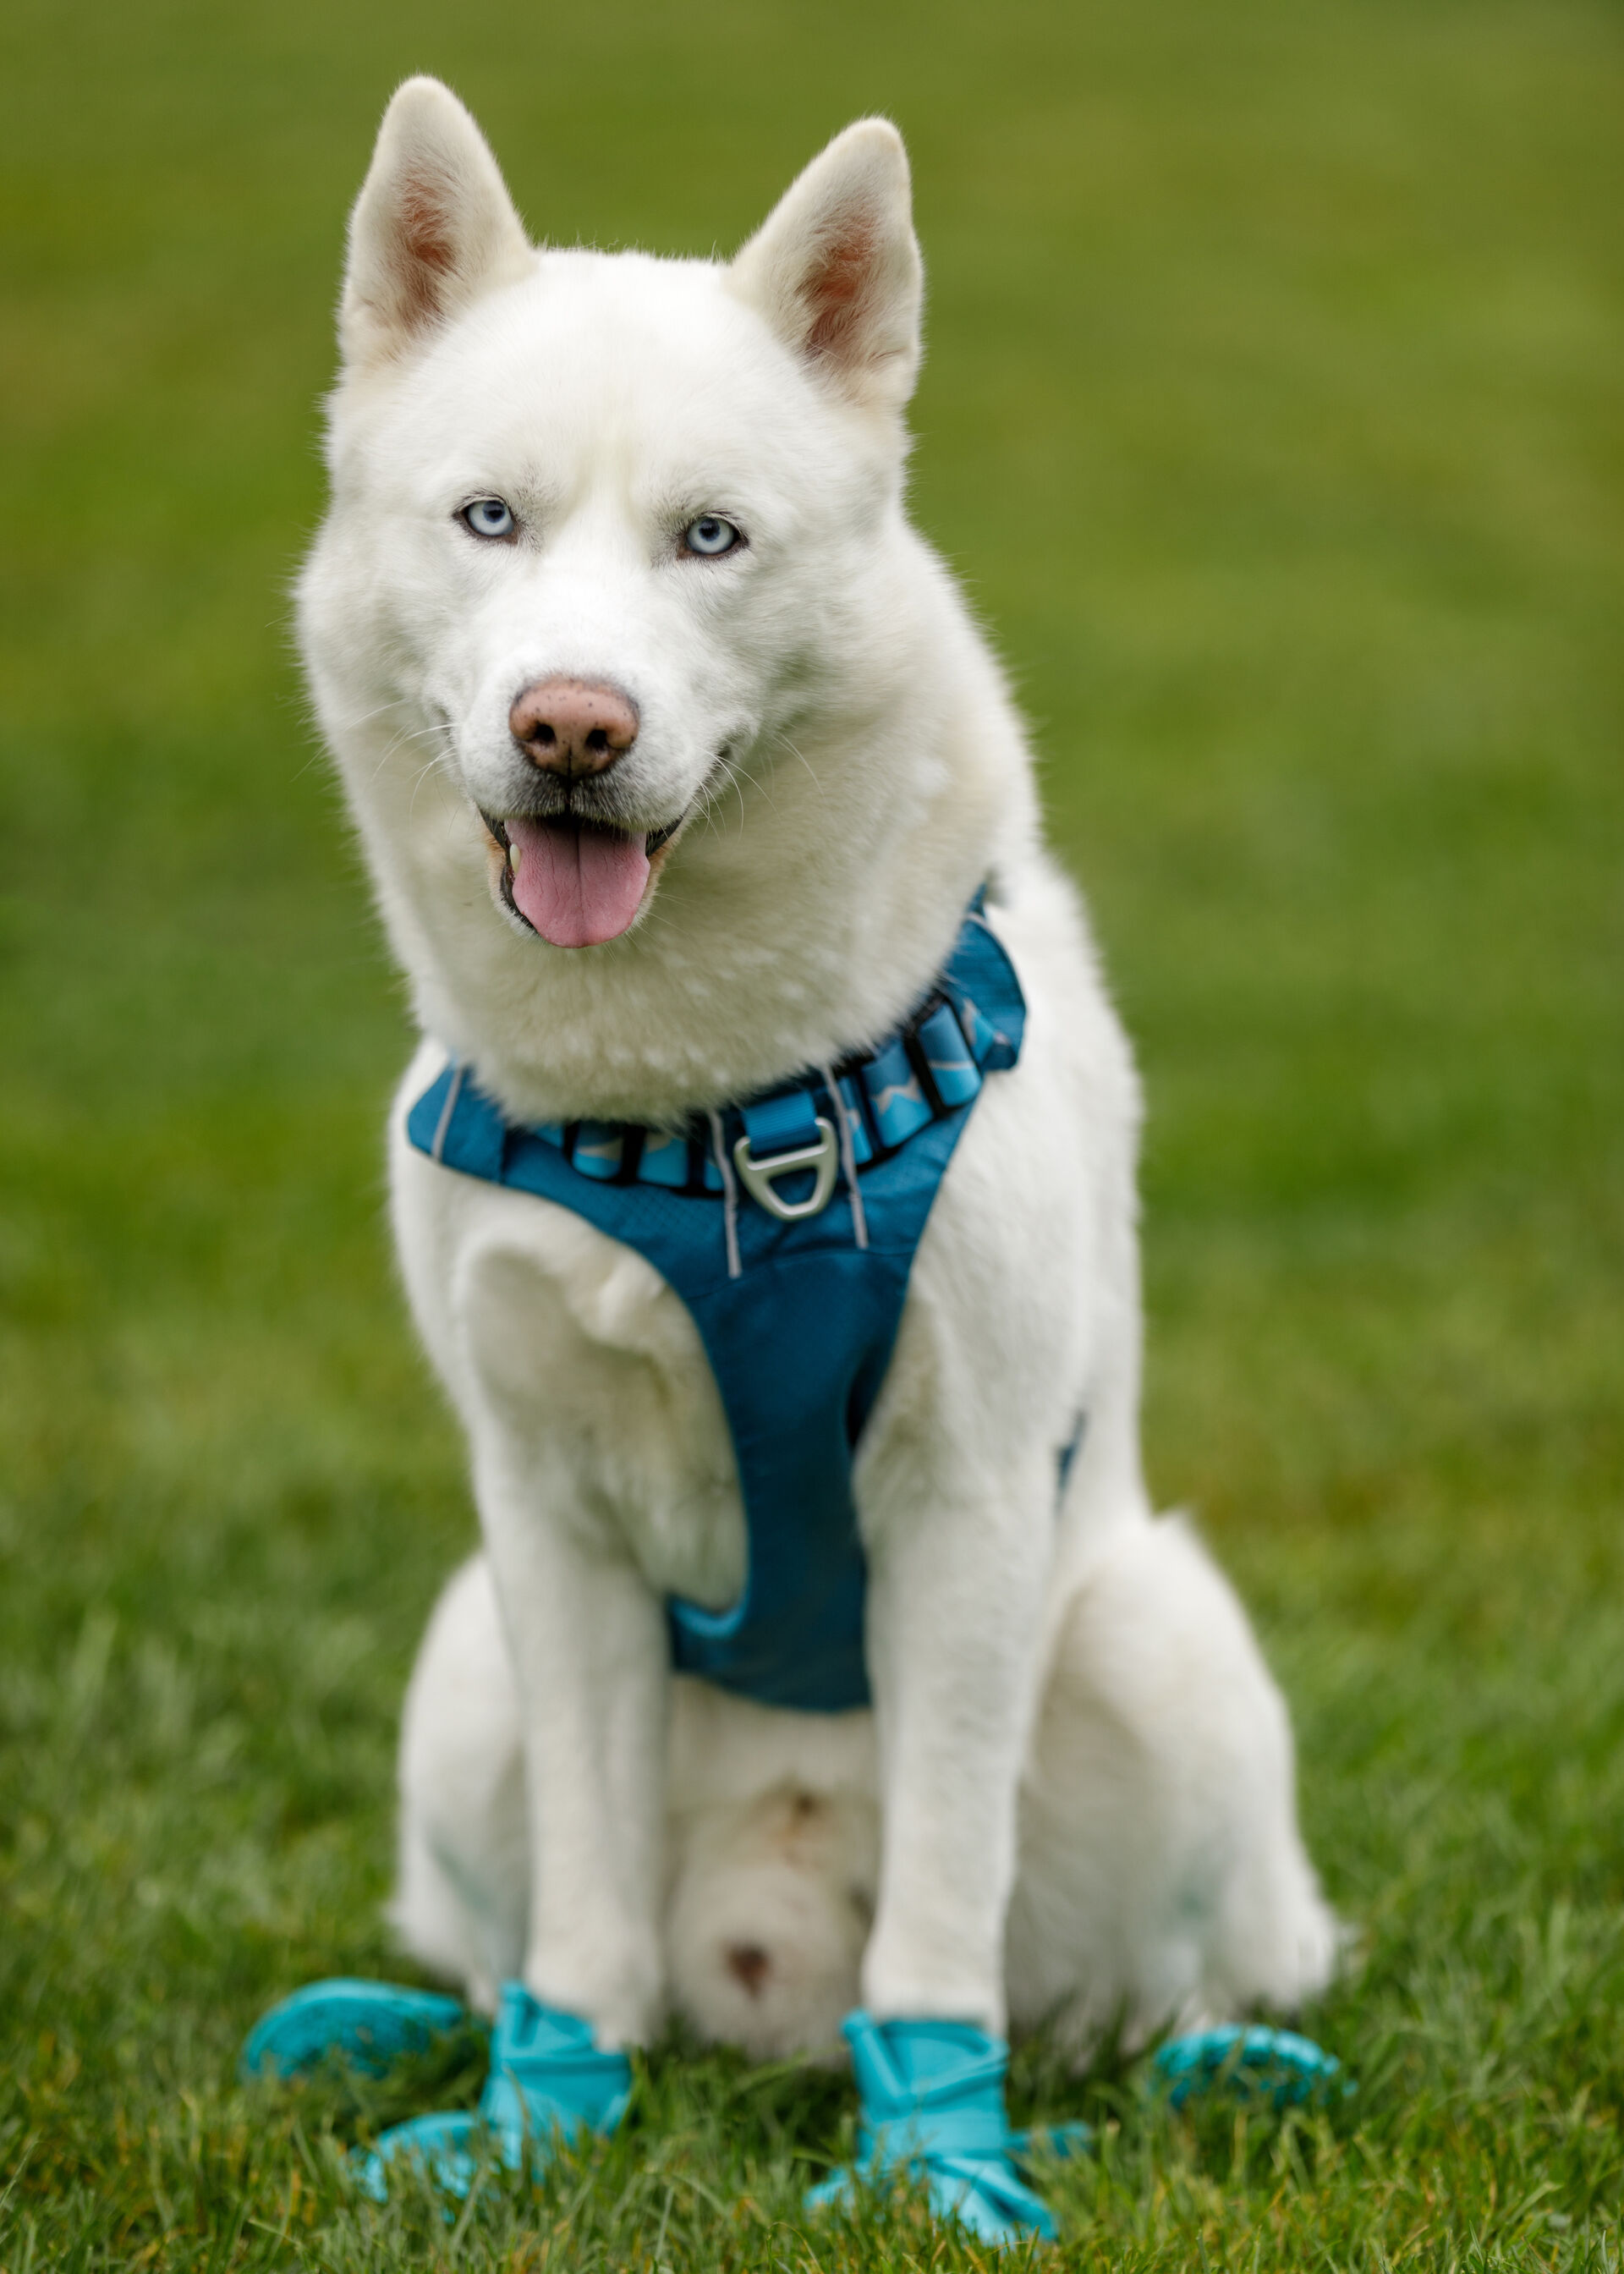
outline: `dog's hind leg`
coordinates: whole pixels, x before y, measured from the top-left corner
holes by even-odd
[[[528,1863],[518,1706],[486,1562],[481,1555],[464,1563],[444,1589],[432,1616],[407,1692],[401,1742],[398,1878],[390,1916],[405,1947],[431,1970],[459,1981],[475,2008],[493,2012],[499,1985],[522,1971],[528,1901]]]
[[[1026,2028],[1050,2018],[1079,2065],[1098,2037],[1118,2021],[1130,2047],[1166,2024],[1184,2029],[1228,2019],[1256,2005],[1289,2012],[1325,1985],[1335,1964],[1339,1934],[1303,1848],[1296,1819],[1293,1750],[1286,1710],[1234,1593],[1182,1519],[1133,1517],[1106,1535],[1083,1567],[1063,1618],[1022,1785],[1017,1884],[1008,1921],[1007,1955],[1011,2020]]]

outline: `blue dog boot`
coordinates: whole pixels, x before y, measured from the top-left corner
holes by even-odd
[[[494,2128],[528,2134],[533,2142],[547,2144],[555,2130],[569,2140],[588,2130],[608,2135],[618,2127],[629,2100],[632,2079],[628,2060],[623,2052],[601,2052],[596,2046],[590,2024],[579,2017],[540,2005],[519,1982],[505,1984],[492,2037],[491,2071],[480,2104],[481,2119]]]
[[[1069,2160],[1092,2151],[1095,2135],[1092,2126],[1079,2120],[1068,2120],[1010,2134],[1009,2152],[1017,2163],[1025,2163],[1035,2157],[1047,2156],[1058,2160]]]
[[[466,2195],[483,2148],[507,2169],[519,2171],[545,2159],[558,2135],[569,2142],[584,2132],[613,2134],[626,2112],[633,2080],[625,2053],[599,2052],[587,2021],[541,2006],[520,1983],[505,1984],[492,2039],[491,2069],[477,2112],[434,2112],[384,2132],[372,2154],[355,2159],[358,2184],[377,2201],[387,2200],[390,2164],[410,2161],[447,2193]]]
[[[886,2183],[900,2174],[925,2183],[933,2212],[994,2243],[1013,2243],[1033,2233],[1052,2240],[1056,2232],[1052,2216],[1015,2172],[1003,2091],[1009,2049],[972,2024],[945,2022],[895,2020],[881,2023],[858,2010],[841,2025],[852,2048],[862,2114],[859,2160],[808,2194],[808,2209],[850,2204],[858,2184]]]
[[[361,2190],[380,2204],[387,2202],[390,2166],[410,2165],[447,2194],[461,2199],[467,2195],[481,2158],[481,2150],[508,2168],[517,2168],[523,2143],[501,2135],[492,2136],[475,2112],[460,2111],[431,2112],[391,2127],[380,2135],[372,2151],[353,2150],[350,2166]]]
[[[297,2076],[329,2057],[337,2057],[368,2074],[380,2076],[402,2055],[425,2051],[436,2037],[462,2026],[470,2018],[458,1999],[404,1986],[359,1979],[335,1978],[308,1984],[272,2007],[250,2032],[238,2062],[243,2079]]]
[[[1239,2098],[1267,2100],[1278,2108],[1336,2092],[1344,2097],[1357,2090],[1351,2080],[1342,2080],[1339,2060],[1306,2038],[1293,2032],[1258,2024],[1245,2028],[1231,2025],[1181,2036],[1165,2042],[1154,2055],[1154,2067],[1168,2088],[1172,2106],[1180,2108],[1192,2095],[1219,2086]]]

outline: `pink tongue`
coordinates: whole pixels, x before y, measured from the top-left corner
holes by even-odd
[[[637,913],[650,869],[643,838],[567,821],[547,822],[513,817],[504,823],[511,843],[520,852],[520,865],[511,879],[516,907],[540,934],[556,946],[573,948],[604,943],[625,933]]]

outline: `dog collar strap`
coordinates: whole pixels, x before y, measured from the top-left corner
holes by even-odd
[[[557,1201],[643,1254],[684,1302],[700,1335],[729,1421],[748,1529],[748,1577],[738,1601],[719,1613],[676,1599],[669,1606],[673,1663],[760,1702],[811,1711],[846,1710],[868,1702],[862,1641],[865,1570],[850,1482],[853,1451],[885,1376],[906,1299],[912,1261],[943,1175],[988,1073],[1017,1062],[1026,1005],[1013,966],[982,913],[977,896],[933,995],[898,1034],[868,1055],[706,1119],[706,1135],[666,1141],[684,1163],[680,1178],[644,1175],[651,1133],[583,1125],[567,1150],[564,1131],[511,1126],[464,1069],[447,1068],[406,1113],[409,1141],[447,1169]],[[694,1152],[703,1144],[717,1180],[694,1172]],[[785,1206],[762,1205],[756,1178]]]

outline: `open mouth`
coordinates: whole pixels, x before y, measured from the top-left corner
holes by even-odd
[[[643,901],[654,858],[676,832],[680,821],[650,832],[632,832],[567,814],[547,817],[509,816],[504,819],[481,813],[486,827],[503,855],[499,887],[504,905],[553,945],[570,948],[604,944],[629,930]]]

